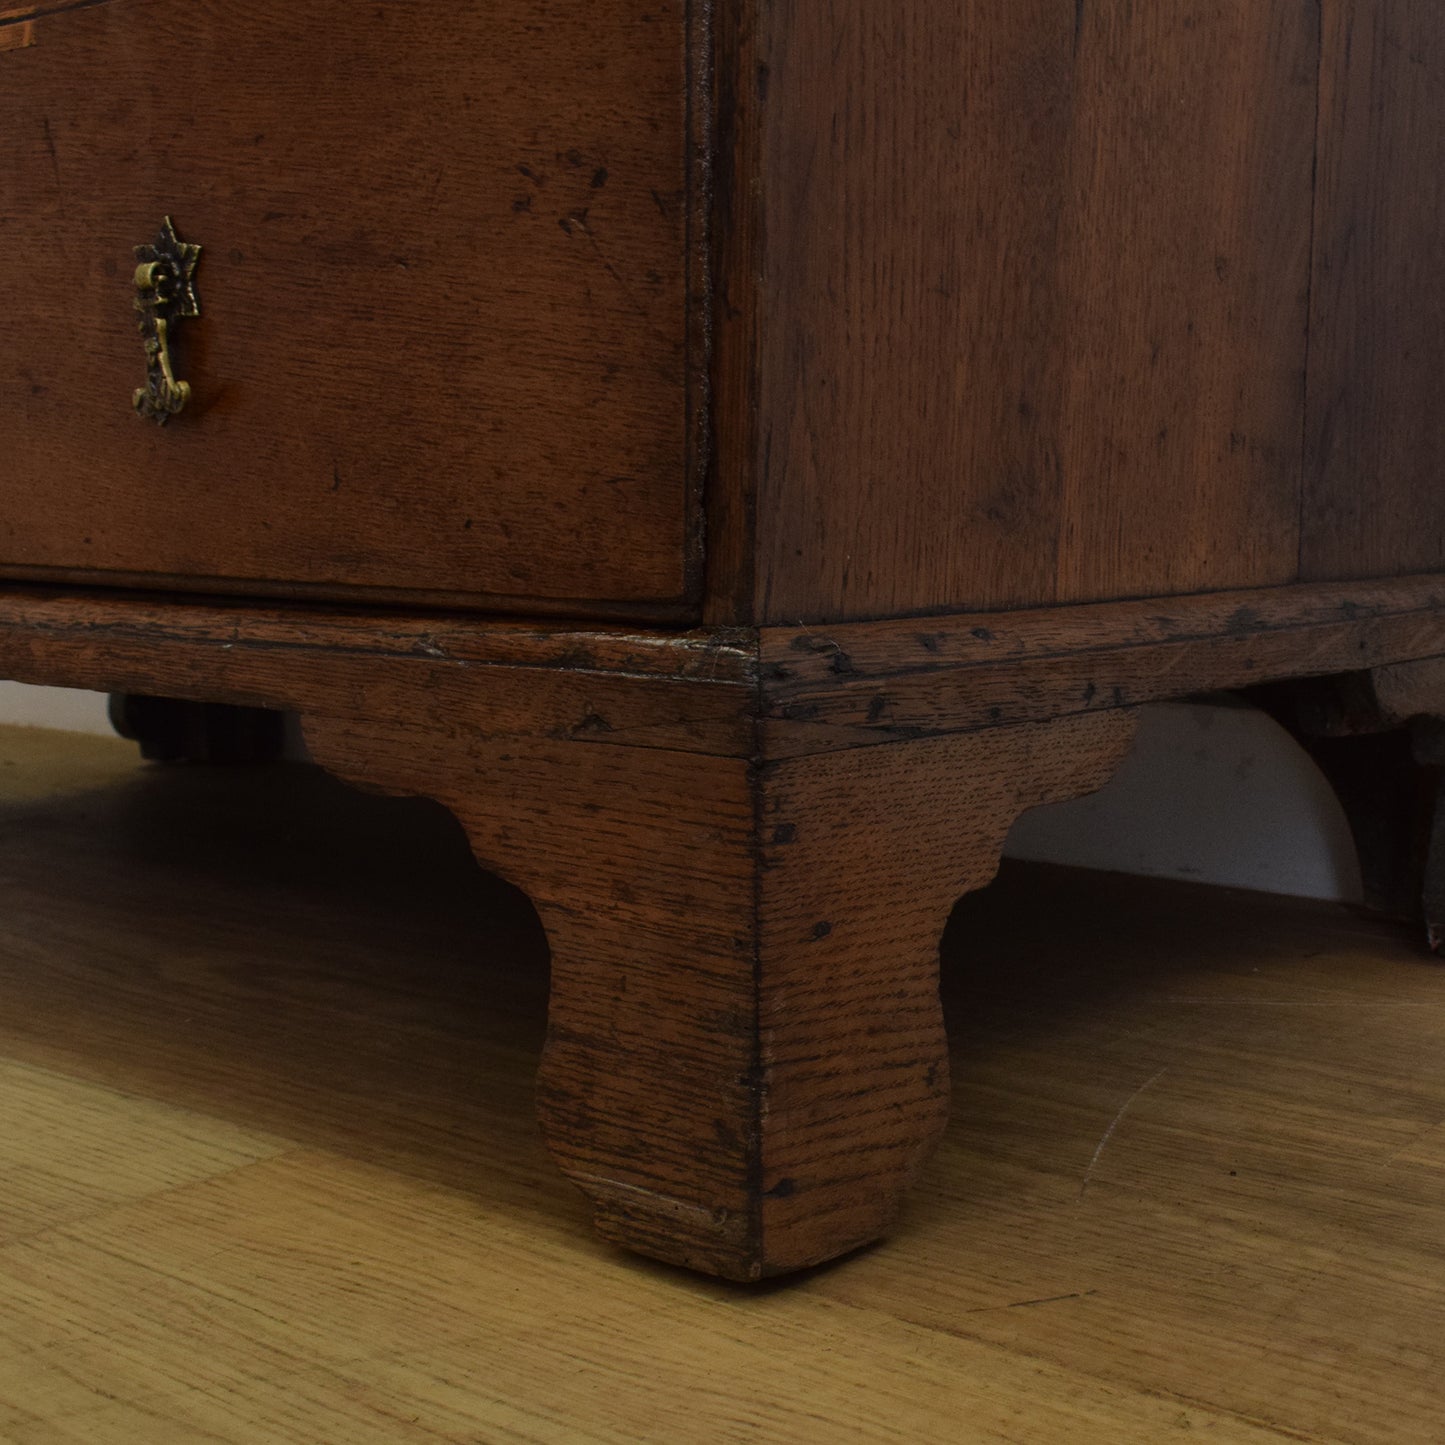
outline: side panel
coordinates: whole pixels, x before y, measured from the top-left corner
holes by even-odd
[[[1141,4],[1123,0],[905,0],[879,7],[834,0],[780,0],[757,14],[757,77],[747,76],[748,114],[757,134],[762,258],[757,284],[757,613],[766,621],[884,616],[931,610],[995,608],[1289,582],[1296,570],[1318,37],[1316,0]]]
[[[1445,9],[1435,0],[1326,0],[1319,178],[1302,564],[1309,580],[1394,575],[1445,568]]]

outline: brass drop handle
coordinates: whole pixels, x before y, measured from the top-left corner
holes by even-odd
[[[191,395],[190,384],[175,377],[170,349],[172,327],[182,318],[199,316],[200,308],[193,277],[202,247],[180,242],[170,217],[166,217],[155,242],[136,247],[135,296],[134,304],[147,361],[147,383],[133,393],[133,407],[140,416],[164,425],[185,407]]]

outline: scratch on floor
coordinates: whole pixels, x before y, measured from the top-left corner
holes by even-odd
[[[1031,1308],[1038,1306],[1088,1298],[1098,1293],[1095,1288],[1066,1294],[1019,1301],[1006,1304],[976,1307],[969,1309],[965,1313],[979,1313],[1010,1309]]]
[[[1127,1098],[1098,1142],[1080,1184],[1079,1197],[1083,1197],[1091,1177],[1107,1145],[1126,1115],[1140,1097],[1162,1078],[1167,1071],[1167,1066],[1160,1069]]]
[[[1412,1151],[1428,1137],[1445,1127],[1445,1121],[1441,1121],[1424,1128],[1406,1143],[1390,1154],[1378,1168],[1382,1172],[1392,1167],[1404,1156]]]

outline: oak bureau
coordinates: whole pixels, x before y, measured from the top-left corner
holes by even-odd
[[[1242,688],[1301,736],[1337,785],[1358,832],[1372,904],[1437,922],[1434,810],[1445,687],[1445,13],[1437,0],[757,0],[0,0],[0,244],[8,267],[0,334],[0,675],[150,698],[297,712],[316,760],[357,784],[440,799],[462,820],[480,860],[531,895],[553,948],[553,999],[538,1096],[547,1142],[615,1242],[740,1280],[823,1262],[884,1233],[945,1121],[950,1086],[937,989],[937,941],[958,897],[987,883],[1020,812],[1100,787],[1127,751],[1139,703]]]

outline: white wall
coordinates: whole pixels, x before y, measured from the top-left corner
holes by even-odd
[[[45,727],[68,731],[114,735],[107,719],[107,700],[104,694],[74,690],[36,687],[13,682],[0,682],[0,723],[25,726]]]
[[[1168,704],[1143,708],[1137,744],[1109,785],[1092,796],[1024,814],[1011,832],[1006,851],[1011,856],[1318,898],[1360,901],[1359,864],[1343,809],[1318,769],[1284,729],[1263,713],[1238,705]]]
[[[1329,899],[1357,900],[1361,887],[1347,824],[1337,801],[1309,759],[1277,724],[1258,712],[1238,706],[1169,704],[1144,709],[1137,744],[1111,784],[1092,797],[1033,811],[1019,820],[1008,840],[1009,856]],[[0,722],[109,734],[104,695],[0,683]]]

